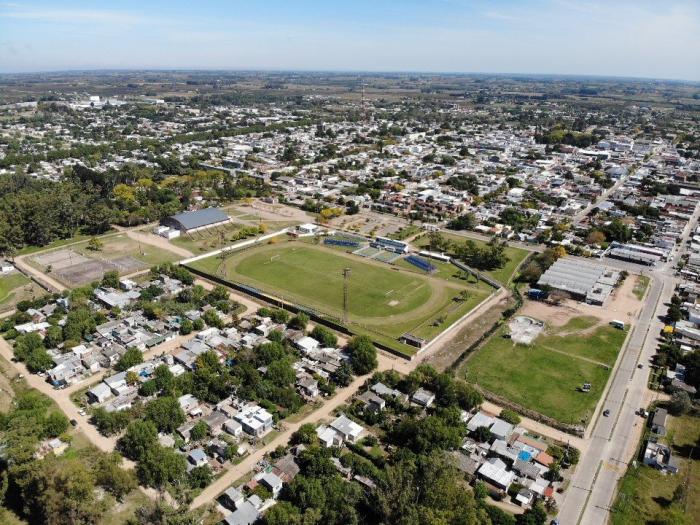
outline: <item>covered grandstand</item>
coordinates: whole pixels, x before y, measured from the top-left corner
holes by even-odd
[[[613,290],[620,277],[620,272],[599,264],[569,257],[565,257],[556,261],[540,278],[538,282],[539,287],[547,287],[569,293],[575,298],[590,304],[602,305]]]
[[[161,219],[161,224],[180,231],[183,233],[190,233],[210,228],[229,223],[231,219],[225,212],[217,208],[206,208],[200,210],[185,212]]]

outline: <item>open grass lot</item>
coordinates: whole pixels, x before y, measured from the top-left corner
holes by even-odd
[[[18,251],[16,256],[29,255],[36,252],[64,246],[77,242],[89,240],[91,235],[77,234],[71,238],[58,240],[44,246],[28,246]],[[115,232],[111,230],[101,235],[103,236],[109,236]]]
[[[516,270],[523,260],[529,255],[529,251],[509,246],[506,248],[505,252],[509,260],[504,266],[505,267],[482,272],[503,284],[508,284],[515,276]],[[444,237],[454,243],[462,244],[470,239],[466,237],[447,233],[443,233]],[[429,242],[427,235],[413,242],[415,245],[421,247],[427,247]],[[482,247],[487,244],[485,241],[477,239],[471,239],[477,246]]]
[[[489,293],[482,288],[448,281],[346,253],[342,251],[297,241],[285,241],[239,252],[224,260],[214,257],[198,261],[192,265],[203,271],[237,282],[253,286],[286,301],[302,305],[341,320],[343,314],[343,269],[350,268],[350,275],[348,283],[349,299],[348,311],[351,327],[357,331],[379,336],[381,342],[394,341],[406,331],[427,339],[432,338],[481,302]]]
[[[218,249],[231,243],[232,236],[240,231],[245,225],[238,223],[230,223],[216,228],[212,228],[189,234],[185,234],[169,241],[175,245],[186,249],[195,254],[204,253]]]
[[[494,393],[505,397],[523,406],[568,424],[575,424],[588,422],[603,391],[612,367],[626,334],[622,331],[604,325],[592,326],[589,318],[573,318],[567,325],[543,333],[529,346],[516,344],[503,336],[509,331],[505,325],[465,362],[462,372],[467,379]],[[578,390],[584,382],[590,382],[592,386],[590,393],[583,393]]]
[[[619,350],[624,342],[627,332],[608,325],[601,325],[595,326],[597,319],[586,316],[573,318],[565,325],[540,336],[536,341],[537,345],[594,361],[611,366],[615,363]]]
[[[635,285],[633,290],[633,294],[641,301],[643,298],[647,288],[648,288],[650,281],[650,277],[641,275],[636,277]]]
[[[16,303],[24,299],[30,298],[34,295],[39,296],[45,293],[27,277],[21,273],[15,271],[8,275],[0,276],[0,311],[7,310],[13,308]]]
[[[160,248],[139,242],[130,238],[125,233],[101,239],[103,245],[101,250],[97,251],[92,251],[87,248],[88,242],[80,243],[72,247],[73,250],[85,256],[109,261],[117,258],[126,257],[131,257],[143,263],[148,267],[166,262],[177,260],[181,258],[172,252],[167,251]]]
[[[672,446],[673,453],[679,460],[679,473],[675,475],[665,475],[654,469],[639,463],[636,468],[631,465],[620,483],[618,496],[614,505],[610,520],[613,525],[630,525],[660,523],[671,523],[681,525],[695,524],[700,513],[700,452],[697,447],[700,436],[700,419],[693,416],[671,417],[670,431],[664,442]],[[673,501],[673,492],[679,484],[684,484],[687,492],[681,501]],[[691,449],[694,453],[689,460]]]

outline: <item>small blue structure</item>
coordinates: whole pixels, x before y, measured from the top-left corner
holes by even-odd
[[[326,245],[329,245],[345,247],[352,247],[356,248],[361,245],[357,242],[347,240],[327,238],[322,242]]]
[[[524,450],[520,451],[518,455],[518,459],[527,462],[531,459],[531,454],[527,451]]]
[[[426,272],[433,272],[437,269],[426,260],[418,256],[410,255],[404,259],[411,264]]]
[[[547,298],[548,294],[543,290],[535,288],[532,288],[528,290],[528,296],[530,299],[537,300],[542,300]]]

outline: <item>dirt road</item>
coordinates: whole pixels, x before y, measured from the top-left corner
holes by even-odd
[[[171,243],[166,239],[151,233],[149,233],[132,229],[124,230],[130,239],[159,248],[163,250],[171,252],[184,258],[190,258],[195,254],[184,248]]]
[[[92,424],[88,424],[88,416],[81,416],[78,412],[79,409],[71,402],[67,389],[62,391],[56,390],[40,376],[30,373],[23,363],[15,362],[12,361],[13,353],[11,346],[2,338],[0,338],[0,354],[9,362],[11,367],[19,374],[23,375],[28,385],[42,393],[53,400],[69,419],[75,419],[78,423],[78,429],[86,436],[89,441],[102,451],[108,452],[112,452],[116,445],[116,437],[109,438],[101,435]],[[123,465],[129,469],[134,466],[133,462],[123,459]]]
[[[63,284],[50,276],[40,271],[29,264],[25,259],[29,257],[35,257],[39,252],[28,255],[15,257],[14,262],[15,266],[21,271],[44,286],[56,292],[63,292],[68,288]]]
[[[372,374],[356,377],[349,386],[337,392],[335,396],[313,412],[298,422],[294,423],[285,423],[285,430],[266,446],[260,448],[248,456],[240,463],[227,470],[224,474],[201,492],[192,502],[191,508],[199,507],[210,502],[220,493],[227,489],[233,482],[247,473],[267,454],[282,444],[286,444],[293,433],[305,423],[315,423],[320,420],[331,416],[334,410],[349,400],[357,390]]]
[[[330,400],[298,422],[292,424],[286,423],[286,429],[267,445],[257,450],[238,464],[229,469],[219,478],[210,485],[197,497],[192,501],[191,508],[196,508],[209,502],[226,489],[235,481],[247,473],[269,452],[281,445],[287,444],[292,434],[301,426],[306,423],[316,423],[320,420],[330,417],[338,407],[348,402],[372,374],[355,378],[349,386],[341,390]],[[423,353],[420,358],[409,361],[399,357],[383,353],[378,353],[378,366],[377,371],[395,370],[405,374],[416,368],[419,364],[427,359],[434,353],[439,352],[456,332],[438,341]],[[484,303],[478,311],[483,311],[494,301],[502,299],[502,294],[496,293]],[[467,324],[475,318],[470,316],[462,320],[462,324]]]

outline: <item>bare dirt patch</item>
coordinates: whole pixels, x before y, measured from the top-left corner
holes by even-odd
[[[633,276],[629,276],[621,286],[617,288],[603,306],[590,305],[572,300],[567,300],[558,306],[551,305],[544,302],[526,300],[520,314],[544,320],[549,325],[555,327],[564,326],[572,317],[591,316],[600,319],[601,323],[608,323],[613,320],[619,320],[631,325],[634,322],[642,305],[641,301],[633,293],[636,280]]]
[[[544,327],[544,322],[525,316],[516,316],[509,324],[511,339],[516,343],[524,344],[528,345],[532,343],[542,331]]]
[[[44,267],[51,267],[55,270],[59,270],[73,266],[78,266],[86,263],[90,261],[90,259],[71,249],[64,249],[62,250],[58,250],[39,255],[33,258],[34,261]]]

